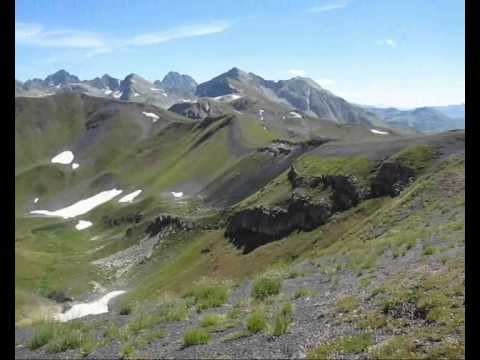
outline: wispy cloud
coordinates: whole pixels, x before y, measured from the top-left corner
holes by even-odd
[[[385,40],[380,40],[376,42],[377,45],[386,46],[393,48],[397,47],[397,42],[391,39],[383,39]]]
[[[154,45],[178,39],[201,36],[223,32],[231,26],[226,22],[217,22],[215,23],[189,26],[179,27],[165,31],[153,33],[149,33],[138,35],[127,41],[127,45],[142,46]]]
[[[47,31],[41,24],[15,22],[15,40],[16,44],[28,45],[32,46],[54,48],[89,48],[89,49],[106,47],[105,42],[99,34],[78,31],[66,30],[61,30]]]
[[[300,69],[291,69],[287,71],[289,72],[288,73],[293,76],[303,76],[305,75],[305,71]]]
[[[335,0],[337,1],[333,1],[319,5],[311,7],[306,10],[307,13],[321,13],[335,10],[343,8],[347,6],[349,2],[348,0]]]
[[[86,57],[92,57],[101,54],[107,53],[119,48],[145,46],[151,46],[179,39],[195,37],[224,32],[232,25],[225,21],[218,21],[216,22],[178,27],[158,32],[145,33],[130,37],[123,37],[109,36],[105,34],[70,30],[47,30],[41,24],[16,22],[15,27],[15,39],[16,45],[49,48],[82,49],[88,50],[85,54]]]

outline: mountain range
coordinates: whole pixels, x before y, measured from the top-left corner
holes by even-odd
[[[25,82],[15,81],[15,96],[31,97],[48,96],[58,92],[70,91],[83,93],[98,97],[107,97],[126,101],[141,102],[172,110],[198,118],[222,112],[220,102],[228,103],[235,108],[242,107],[243,111],[251,114],[265,111],[264,107],[298,111],[312,118],[319,118],[342,124],[368,124],[372,126],[397,129],[400,133],[431,133],[460,128],[464,128],[464,104],[445,107],[427,107],[410,110],[401,110],[394,108],[382,108],[352,104],[323,88],[311,79],[304,77],[297,77],[287,80],[271,81],[254,74],[245,72],[236,67],[208,81],[198,84],[191,76],[170,71],[162,80],[149,81],[136,74],[131,74],[121,81],[107,74],[92,80],[81,80],[63,69],[42,79],[32,79]],[[269,118],[276,116],[269,112],[263,116]]]
[[[272,358],[453,358],[463,358],[464,310],[465,132],[461,129],[426,135],[416,130],[432,131],[431,110],[411,111],[405,127],[397,109],[369,109],[352,104],[303,77],[274,81],[234,68],[200,85],[187,76],[169,72],[163,80],[151,82],[134,73],[121,80],[106,75],[85,81],[64,71],[22,83],[16,81],[15,116],[15,358],[43,358]],[[435,117],[447,117],[435,108]]]
[[[386,122],[390,126],[400,129],[412,129],[422,133],[432,133],[445,131],[453,129],[465,129],[465,107],[462,103],[461,105],[453,105],[441,107],[421,107],[409,110],[401,110],[394,108],[388,108],[366,107],[368,111],[376,115]]]

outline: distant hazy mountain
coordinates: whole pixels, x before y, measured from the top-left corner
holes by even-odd
[[[166,90],[171,93],[174,93],[181,96],[190,96],[194,94],[197,86],[196,82],[191,76],[171,71],[164,77],[162,81],[155,81],[154,85],[158,86]]]
[[[458,106],[440,107],[444,110],[440,111],[438,107],[422,107],[411,110],[401,110],[394,108],[385,108],[367,107],[367,110],[377,115],[389,125],[399,129],[413,129],[423,133],[433,133],[456,129],[464,129],[465,125],[464,126],[464,105]],[[463,115],[460,117],[451,117],[446,115],[446,113],[457,114]],[[463,107],[463,114],[459,107]]]
[[[202,97],[217,97],[231,94],[256,98],[263,98],[304,112],[309,115],[333,121],[338,123],[383,125],[380,119],[374,114],[367,112],[362,108],[352,104],[324,89],[309,78],[298,77],[287,80],[274,81],[266,80],[252,73],[247,73],[237,68],[233,69],[197,86],[196,95]]]
[[[435,109],[441,112],[445,115],[452,118],[465,118],[465,104],[461,104],[459,105],[455,105],[441,106],[435,107]]]

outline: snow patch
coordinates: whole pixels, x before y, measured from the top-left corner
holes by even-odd
[[[93,223],[89,221],[81,220],[79,220],[77,224],[75,226],[76,229],[81,231],[87,228],[88,228],[93,225]]]
[[[155,91],[163,91],[161,89],[155,88],[150,88],[150,90]]]
[[[112,90],[108,89],[107,88],[104,92],[105,95],[109,95],[112,94]]]
[[[370,129],[371,132],[375,134],[384,135],[389,135],[389,133],[385,131],[382,131],[374,129]]]
[[[58,163],[67,165],[71,163],[72,162],[74,158],[74,154],[70,151],[65,151],[61,153],[52,158],[51,161],[53,163]]]
[[[230,102],[232,101],[240,98],[244,96],[242,96],[237,94],[228,94],[226,95],[218,96],[213,98],[214,100],[226,102]]]
[[[64,313],[56,314],[55,319],[62,322],[66,322],[74,319],[83,317],[89,315],[96,315],[106,313],[109,311],[108,306],[109,301],[114,298],[126,292],[122,290],[116,290],[108,293],[99,299],[88,303],[81,303],[73,305],[69,310]]]
[[[263,117],[264,111],[263,109],[259,109],[259,111],[258,111],[260,116],[260,120],[263,121],[264,119],[264,115]]]
[[[119,98],[123,95],[123,93],[119,91],[115,91],[113,94],[113,97],[118,99]]]
[[[290,117],[297,118],[303,118],[299,113],[292,111],[290,112],[289,113]]]
[[[80,165],[77,163],[72,163],[72,168],[73,170],[77,169]]]
[[[131,202],[143,191],[140,189],[126,195],[120,199],[119,198],[119,203]]]
[[[136,97],[140,96],[140,94],[136,92],[135,91],[133,96]]]
[[[87,213],[96,207],[105,203],[109,201],[121,193],[122,191],[115,188],[114,189],[101,192],[98,194],[86,199],[77,202],[69,206],[62,209],[53,211],[45,210],[35,210],[30,212],[31,214],[35,214],[58,217],[61,217],[65,219],[73,218],[80,215]]]
[[[183,192],[171,192],[174,197],[177,198],[183,197],[184,193],[183,195]]]
[[[148,112],[142,112],[142,114],[153,119],[153,122],[156,122],[159,118],[159,116],[154,113]]]
[[[38,197],[34,199],[34,202],[35,204],[38,203],[39,199]]]

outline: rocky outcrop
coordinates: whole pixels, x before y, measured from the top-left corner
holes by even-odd
[[[371,183],[371,192],[370,196],[373,197],[389,196],[393,197],[399,195],[400,192],[413,181],[415,175],[414,170],[397,162],[384,162],[380,167],[377,172]]]
[[[357,205],[362,197],[354,178],[346,176],[332,175],[317,177],[304,178],[298,175],[292,166],[288,175],[294,189],[286,207],[278,207],[270,208],[258,207],[241,211],[231,216],[226,229],[225,236],[231,239],[236,246],[243,249],[244,253],[248,253],[258,247],[272,241],[280,239],[297,230],[310,231],[327,222],[333,213],[346,210]],[[305,191],[305,187],[315,188],[322,194],[314,199]]]
[[[183,220],[177,217],[169,215],[163,215],[155,218],[146,228],[145,233],[151,237],[155,236],[167,228],[187,231],[194,229],[194,224]]]
[[[281,139],[274,140],[266,146],[257,149],[258,152],[267,153],[275,157],[287,155],[299,148],[302,152],[311,148],[314,148],[324,144],[330,141],[330,139],[313,139],[301,142],[295,142],[287,140]]]
[[[168,110],[187,117],[192,119],[199,120],[204,119],[208,117],[217,117],[225,113],[225,109],[222,108],[219,104],[213,101],[202,99],[194,102],[183,102],[175,104],[168,109]]]
[[[131,214],[116,218],[112,218],[108,216],[104,216],[103,219],[104,224],[108,225],[109,226],[117,226],[125,224],[137,224],[142,220],[143,216],[140,212],[135,214]]]

